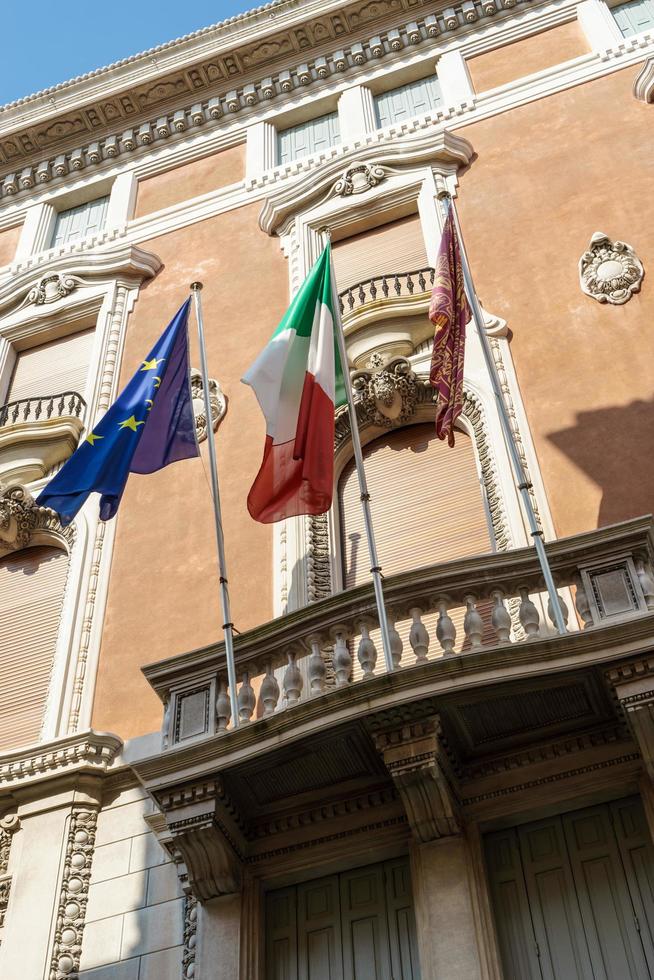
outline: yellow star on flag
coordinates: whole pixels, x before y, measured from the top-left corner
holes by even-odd
[[[128,428],[135,432],[136,432],[139,425],[143,425],[146,423],[143,421],[137,421],[133,415],[129,418],[119,423],[119,428],[121,429]]]
[[[89,443],[93,446],[95,442],[104,438],[101,436],[92,432],[87,436],[85,441]]]
[[[156,370],[159,363],[161,363],[166,359],[162,358],[158,359],[156,358],[152,358],[154,359],[142,361],[143,365],[140,370],[143,371]]]

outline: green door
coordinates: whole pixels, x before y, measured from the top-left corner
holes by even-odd
[[[631,798],[611,804],[587,808],[488,835],[485,842],[489,879],[505,980],[649,980],[654,977],[654,853],[640,799]]]

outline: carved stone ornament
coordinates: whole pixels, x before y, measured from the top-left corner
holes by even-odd
[[[77,806],[72,811],[69,824],[60,895],[56,921],[54,943],[50,969],[50,980],[67,980],[79,970],[82,947],[82,936],[85,920],[97,821],[97,810],[84,806]]]
[[[654,57],[650,57],[643,65],[634,82],[633,89],[634,98],[646,103],[654,104]]]
[[[0,817],[0,929],[4,924],[5,916],[8,908],[12,879],[8,871],[9,859],[13,832],[17,831],[21,822],[16,814]]]
[[[600,302],[621,305],[627,302],[633,294],[639,291],[644,274],[643,266],[630,245],[620,241],[612,242],[604,233],[596,232],[591,239],[589,248],[582,256],[579,263],[580,286],[585,293]]]
[[[191,389],[197,436],[199,442],[207,438],[207,429],[202,377],[200,371],[191,369]],[[209,396],[211,411],[213,431],[216,431],[227,410],[227,400],[218,382],[210,377],[209,382]]]
[[[75,533],[73,526],[63,527],[54,511],[48,508],[37,505],[29,492],[19,484],[4,486],[0,483],[0,556],[27,547],[35,536],[57,540],[67,548],[71,546],[74,540]]]
[[[68,275],[56,273],[49,276],[43,277],[37,285],[28,292],[26,299],[26,304],[42,305],[52,303],[68,295],[75,289],[79,282],[78,278]]]
[[[342,197],[365,192],[381,183],[386,177],[386,171],[384,167],[375,163],[370,164],[357,162],[348,167],[334,185],[334,193]]]
[[[418,398],[418,380],[406,358],[396,357],[385,363],[382,355],[375,351],[367,364],[371,371],[356,371],[352,377],[352,384],[357,394],[362,415],[361,419],[363,423],[388,428],[399,426],[408,421],[414,414]]]

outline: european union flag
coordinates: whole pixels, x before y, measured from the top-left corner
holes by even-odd
[[[199,455],[191,396],[187,324],[191,301],[190,297],[179,310],[146,359],[111,407],[62,468],[38,496],[37,503],[57,511],[63,524],[69,524],[92,492],[100,492],[100,520],[109,520],[117,511],[129,473],[152,473],[175,461]]]

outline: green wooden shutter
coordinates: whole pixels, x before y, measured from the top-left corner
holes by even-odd
[[[396,88],[375,97],[375,104],[378,126],[383,128],[394,123],[405,121],[428,112],[441,105],[442,99],[439,80],[435,75]]]
[[[614,802],[611,806],[611,814],[619,848],[627,877],[627,881],[638,923],[641,940],[651,973],[654,977],[654,850],[641,800],[637,797]]]
[[[509,980],[542,980],[522,867],[517,833],[514,828],[490,834],[485,838],[485,848],[491,894],[499,947],[505,976]]]
[[[390,960],[383,869],[379,865],[341,874],[340,881],[343,961],[345,978],[355,977],[359,980],[391,980]]]
[[[341,929],[339,899],[339,882],[338,875],[299,885],[297,891],[298,974],[299,980],[344,980],[341,946]]]
[[[593,968],[592,977],[610,980],[623,980],[650,976],[635,924],[633,910],[607,806],[597,806],[563,816],[563,824]]]
[[[393,980],[420,980],[420,969],[409,861],[406,857],[387,862],[384,866],[386,885],[386,898],[392,973]]]
[[[108,196],[60,212],[57,216],[51,246],[52,248],[84,239],[101,232],[105,224],[109,200]]]
[[[297,937],[296,918],[297,888],[291,887],[269,893],[266,897],[266,975],[269,980],[297,980],[298,973],[297,954]]]
[[[277,159],[278,164],[285,164],[302,157],[326,151],[330,147],[340,142],[340,132],[338,112],[330,113],[278,132],[277,139],[278,150]]]
[[[631,0],[631,2],[625,3],[611,9],[614,18],[623,36],[628,37],[645,31],[654,29],[654,0]]]

